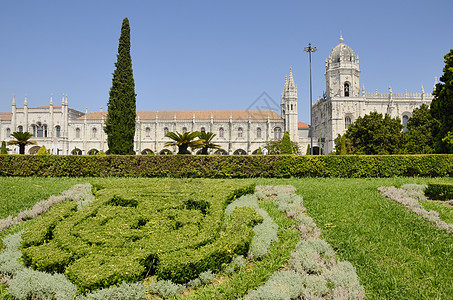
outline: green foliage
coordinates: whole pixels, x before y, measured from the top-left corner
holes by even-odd
[[[100,177],[188,177],[233,178],[270,177],[278,178],[287,177],[381,177],[404,176],[453,176],[453,155],[417,155],[367,156],[341,156],[337,155],[327,156],[277,156],[273,155],[215,156],[162,155],[148,156],[143,155],[137,156],[64,156],[60,155],[42,156],[29,156],[5,155],[0,157],[0,176],[15,176]]]
[[[402,131],[403,127],[400,120],[398,117],[394,119],[387,114],[384,116],[376,112],[371,112],[370,114],[363,117],[359,117],[355,122],[349,125],[348,129],[344,135],[346,139],[345,143],[346,147],[349,142],[351,147],[347,151],[347,153],[356,154],[378,155],[387,154],[396,154],[401,152]],[[341,139],[335,139],[336,145],[341,151]]]
[[[14,132],[10,135],[16,140],[12,140],[8,142],[8,145],[18,145],[19,147],[19,154],[25,154],[25,146],[30,145],[37,144],[35,143],[37,142],[28,140],[33,137],[33,135],[27,132]]]
[[[0,150],[0,154],[7,154],[6,142],[4,141],[3,140],[1,146]]]
[[[438,122],[432,115],[428,105],[423,104],[419,107],[414,109],[412,116],[408,121],[407,126],[407,131],[403,135],[403,139],[402,152],[412,154],[427,154],[434,153],[434,142],[432,134],[433,130],[438,127]]]
[[[77,211],[77,202],[68,202],[55,206],[46,214],[38,218],[23,234],[22,259],[26,265],[38,270],[63,273],[83,292],[119,284],[123,282],[135,282],[149,275],[157,275],[159,279],[170,279],[178,283],[186,282],[207,270],[218,270],[235,255],[247,253],[253,234],[253,227],[263,219],[251,208],[237,209],[224,225],[222,220],[224,209],[228,203],[245,193],[253,192],[255,186],[249,182],[235,183],[231,182],[190,179],[177,182],[166,179],[156,180],[151,184],[145,184],[145,180],[115,180],[109,183],[96,184],[96,201]]]
[[[181,134],[176,131],[177,132],[168,132],[166,136],[173,140],[175,142],[166,142],[164,146],[164,147],[173,146],[177,146],[178,148],[178,154],[191,154],[189,150],[188,149],[189,147],[193,149],[195,149],[203,147],[203,143],[199,140],[195,140],[200,136],[201,133],[197,131],[193,132],[185,132]]]
[[[117,60],[115,64],[116,69],[113,74],[112,85],[109,93],[108,112],[104,129],[107,136],[108,147],[111,154],[134,154],[134,142],[136,111],[136,98],[130,50],[131,45],[130,40],[130,28],[129,21],[126,17],[122,23],[121,33],[119,41]]]
[[[301,294],[302,288],[305,282],[305,277],[301,276],[293,271],[282,270],[272,275],[265,285],[261,286],[255,290],[250,291],[245,300],[260,299],[294,299],[298,298]]]
[[[446,137],[453,127],[453,114],[451,113],[453,110],[453,48],[444,57],[445,66],[443,69],[443,74],[440,78],[441,82],[437,84],[433,93],[434,97],[430,105],[432,116],[439,122],[439,126],[434,128],[433,136],[436,153],[453,153],[453,144],[448,143],[448,141],[443,139]]]
[[[438,183],[430,182],[425,190],[425,195],[429,198],[435,200],[452,200],[453,198],[453,184]]]
[[[213,143],[212,140],[217,135],[211,132],[201,132],[199,136],[198,135],[199,139],[200,145],[195,147],[201,148],[202,150],[201,154],[206,155],[208,155],[208,150],[211,149],[221,149],[220,145],[216,144]]]
[[[285,131],[285,132],[282,139],[281,144],[281,154],[291,154],[293,153],[292,148],[292,146],[290,138],[288,131]]]
[[[280,139],[282,140],[274,140],[268,141],[265,143],[265,147],[267,148],[269,152],[267,153],[270,155],[274,155],[283,154],[282,151],[282,141],[284,140]],[[299,146],[296,142],[292,141],[290,141],[292,149],[292,153],[298,155],[300,155],[300,151]]]
[[[180,284],[176,284],[174,283],[170,280],[160,280],[151,284],[150,290],[149,291],[160,296],[165,299],[172,298],[173,298],[182,293],[185,288],[185,286]]]
[[[311,155],[311,147],[309,143],[307,147],[306,155]]]
[[[44,145],[41,147],[40,148],[36,154],[37,155],[49,155],[49,154],[45,146]]]

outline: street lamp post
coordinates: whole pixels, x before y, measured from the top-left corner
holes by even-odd
[[[305,47],[303,51],[309,53],[309,59],[310,79],[310,129],[311,141],[310,154],[313,155],[313,125],[312,106],[312,84],[311,65],[311,53],[317,51],[317,48],[311,46],[311,43],[309,43],[308,47]]]

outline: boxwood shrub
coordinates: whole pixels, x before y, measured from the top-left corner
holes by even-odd
[[[428,183],[427,187],[425,190],[425,195],[429,198],[435,200],[452,200],[453,198],[453,184],[440,183],[436,183],[432,182],[433,183]]]
[[[68,156],[4,155],[0,156],[0,176],[69,176],[73,177],[94,176],[106,177],[112,176],[153,177],[195,177],[218,178],[283,177],[381,177],[404,176],[453,176],[453,155],[380,155],[361,156],[349,155],[345,156],[329,155],[324,156],[266,155],[238,156],[232,155],[228,156],[216,155],[203,156],[197,155],[161,155],[149,156],[145,155],[129,156]]]
[[[224,208],[234,199],[244,194],[255,192],[255,184],[249,181],[233,182],[227,180],[197,179],[190,178],[178,181],[166,178],[151,181],[140,178],[133,180],[116,179],[100,184],[96,184],[95,200],[78,211],[76,202],[66,202],[56,206],[40,217],[25,230],[21,249],[23,262],[34,269],[54,273],[64,273],[70,281],[74,283],[82,293],[127,282],[135,282],[150,275],[156,275],[160,279],[169,279],[178,283],[184,283],[196,277],[202,272],[209,270],[218,271],[221,265],[229,262],[234,256],[246,254],[253,235],[253,227],[263,219],[252,208],[243,208],[235,210],[230,219],[224,220]]]

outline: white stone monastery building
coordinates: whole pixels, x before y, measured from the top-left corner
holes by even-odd
[[[235,155],[256,154],[259,147],[263,147],[267,141],[281,139],[285,131],[289,132],[291,140],[298,142],[301,154],[305,154],[310,141],[310,126],[298,121],[298,100],[297,89],[291,69],[285,81],[281,95],[280,114],[271,108],[263,110],[195,111],[137,111],[135,142],[135,154],[174,154],[178,149],[163,146],[170,139],[164,136],[170,131],[177,131],[181,133],[188,131],[201,131],[212,132],[216,134],[213,142],[220,145],[221,149],[212,152],[211,154],[231,154]],[[313,106],[313,141],[315,152],[326,154],[334,151],[334,140],[338,135],[346,132],[348,126],[359,117],[374,111],[400,118],[404,125],[411,116],[413,109],[424,103],[429,104],[433,96],[425,93],[422,86],[421,93],[413,93],[393,94],[389,86],[389,93],[365,93],[364,86],[360,89],[359,80],[360,74],[359,59],[352,49],[343,43],[343,38],[340,37],[340,44],[333,49],[326,61],[326,92]],[[83,155],[88,154],[95,154],[100,151],[108,153],[107,137],[103,129],[105,125],[106,111],[83,112],[69,108],[67,95],[62,98],[61,106],[54,106],[51,95],[49,106],[29,107],[26,95],[22,107],[17,107],[14,95],[11,112],[0,112],[0,141],[8,141],[12,139],[11,134],[16,131],[28,131],[34,136],[31,140],[36,141],[36,145],[27,146],[26,153],[35,154],[42,145],[54,153],[66,155],[71,154]],[[8,153],[17,153],[18,149],[13,146],[8,146]]]
[[[220,111],[137,111],[135,142],[136,154],[172,154],[178,150],[173,147],[164,147],[165,143],[171,140],[164,136],[170,131],[177,131],[181,133],[188,131],[202,131],[215,133],[214,143],[219,144],[222,148],[210,154],[230,154],[241,155],[257,153],[258,148],[264,146],[266,141],[282,138],[284,131],[288,131],[292,140],[307,145],[309,126],[298,121],[297,106],[297,90],[291,70],[285,82],[283,91],[281,95],[281,116],[273,110],[242,110]],[[35,154],[42,145],[54,153],[63,154],[95,154],[100,151],[108,153],[107,137],[103,130],[107,113],[106,111],[82,112],[69,108],[67,96],[63,96],[61,106],[54,106],[51,95],[49,106],[33,107],[28,107],[27,96],[22,107],[17,107],[15,98],[13,97],[11,113],[0,113],[0,141],[8,141],[12,139],[11,134],[16,131],[27,131],[33,134],[32,141],[36,141],[37,145],[27,146],[26,153]],[[9,146],[9,153],[18,153],[14,146]]]
[[[390,85],[388,93],[366,93],[364,85],[360,88],[359,80],[360,76],[359,62],[359,58],[350,47],[343,43],[344,39],[340,36],[340,43],[331,52],[325,63],[325,68],[326,90],[323,95],[312,107],[313,119],[313,129],[314,145],[320,147],[322,153],[326,154],[335,150],[334,138],[345,133],[349,125],[358,118],[370,113],[374,111],[383,114],[387,114],[393,117],[399,117],[405,127],[408,119],[412,116],[413,110],[423,104],[430,104],[433,97],[431,93],[425,93],[423,86],[421,86],[421,93],[401,93],[394,94]]]

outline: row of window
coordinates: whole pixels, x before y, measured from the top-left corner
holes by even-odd
[[[280,127],[276,127],[275,129],[274,127],[274,139],[280,139],[282,136],[282,131]],[[218,132],[218,136],[223,139],[225,132],[224,128],[220,127]],[[243,136],[243,128],[239,127],[237,130],[237,137],[242,138]],[[261,128],[257,128],[256,131],[256,135],[257,139],[262,137],[262,132]],[[145,130],[146,137],[150,137],[151,135],[151,128],[147,127]],[[168,134],[169,130],[166,126],[164,129],[164,135]],[[187,132],[187,128],[183,126],[182,131],[183,133]],[[200,131],[202,132],[206,132],[206,131],[205,127],[201,127]]]
[[[39,124],[33,125],[32,126],[32,132],[33,136],[38,137],[48,137],[47,125],[38,123]],[[61,133],[61,128],[58,124],[56,127],[55,125],[55,135],[56,137],[60,137]],[[12,133],[10,128],[7,128],[6,133],[7,137],[10,137]],[[18,126],[18,132],[23,132],[23,126],[19,125],[21,126]]]

